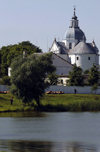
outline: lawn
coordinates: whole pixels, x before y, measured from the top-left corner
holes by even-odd
[[[41,109],[38,110],[43,111],[74,111],[100,111],[100,95],[96,95],[90,94],[92,95],[82,94],[51,94],[47,94],[49,95],[44,95],[44,96],[41,100]],[[13,105],[11,105],[10,100],[12,95],[10,94],[0,94],[0,112],[11,112],[28,111],[33,111],[39,109],[36,106],[36,104],[33,104],[32,103],[29,105],[25,105],[18,99],[14,97],[14,100]],[[34,106],[34,105],[35,105],[35,109]]]
[[[0,112],[11,112],[9,111],[14,112],[23,111],[27,111],[31,109],[32,111],[33,107],[31,107],[28,105],[25,106],[21,101],[21,100],[18,99],[14,97],[13,100],[13,105],[11,105],[10,100],[12,96],[9,92],[8,94],[0,94]]]
[[[100,95],[96,95],[92,94],[91,95],[83,94],[63,94],[59,95],[45,95],[43,99],[42,98],[41,102],[45,110],[46,109],[47,111],[51,110],[49,111],[100,111]]]

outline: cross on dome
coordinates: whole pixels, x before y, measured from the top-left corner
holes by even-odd
[[[77,20],[76,11],[76,7],[74,5],[74,13],[72,19]]]
[[[76,7],[74,5],[74,16],[76,16]]]

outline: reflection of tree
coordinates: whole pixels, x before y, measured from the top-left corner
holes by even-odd
[[[8,113],[10,112],[6,113],[0,113],[0,117],[18,117],[16,118],[20,117],[18,118],[23,117],[46,117],[46,113],[32,112],[17,112],[19,113],[13,112]],[[16,119],[15,120],[16,122]],[[19,120],[20,120],[20,119],[19,118]]]
[[[40,142],[24,141],[2,141],[1,143],[0,141],[0,146],[2,147],[6,147],[7,151],[14,152],[96,152],[98,151],[97,148],[91,145],[84,144],[82,143],[83,144],[79,143],[73,143],[67,144],[69,143],[65,143],[61,142],[63,143],[58,142],[60,143],[56,142],[58,143],[54,142]],[[3,150],[5,150],[4,148]]]
[[[90,145],[87,145],[79,143],[70,143],[72,144],[64,143],[52,143],[53,145],[52,144],[52,148],[51,152],[97,152],[97,150],[94,146]]]
[[[49,142],[39,142],[25,141],[14,141],[16,142],[12,141],[9,141],[8,144],[8,148],[10,151],[11,152],[51,152],[51,148],[52,144]]]
[[[97,151],[96,147],[95,147],[91,145],[87,145],[79,143],[71,143],[73,144],[69,144],[66,149],[66,152],[97,152]]]

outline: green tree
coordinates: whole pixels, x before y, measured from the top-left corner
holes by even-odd
[[[24,41],[18,44],[6,46],[3,46],[0,50],[0,73],[1,71],[0,76],[6,76],[8,73],[8,68],[11,64],[13,59],[20,55],[23,55],[24,50],[27,54],[27,56],[31,54],[36,53],[42,52],[40,48],[39,50],[39,48],[28,41]]]
[[[7,85],[10,86],[11,85],[10,81],[10,77],[8,76],[4,76],[2,79],[2,83],[3,85]]]
[[[98,89],[98,85],[96,84],[94,84],[91,89],[93,92],[94,90],[96,95],[96,90]]]
[[[89,85],[94,86],[92,85],[98,84],[99,80],[99,74],[98,67],[94,65],[92,65],[94,66],[90,69],[88,77],[88,81]]]
[[[73,71],[69,72],[69,81],[68,81],[70,86],[83,86],[84,84],[84,77],[82,73],[82,69],[81,68],[76,66],[77,65],[74,65],[72,70]]]
[[[57,77],[56,73],[52,72],[54,73],[52,73],[49,75],[48,76],[49,84],[52,85],[57,85],[58,79],[58,75]]]
[[[25,103],[31,102],[34,98],[39,108],[40,106],[40,99],[43,95],[47,86],[48,86],[46,82],[45,81],[46,77],[48,77],[48,74],[53,73],[51,72],[55,71],[55,67],[52,64],[52,54],[46,54],[44,55],[40,55],[42,56],[36,55],[32,55],[28,57],[24,58],[20,57],[21,58],[16,58],[15,62],[14,60],[11,66],[12,69],[11,74],[11,92],[19,98],[23,100],[21,101]]]
[[[85,70],[84,73],[85,75],[89,73],[89,70]]]

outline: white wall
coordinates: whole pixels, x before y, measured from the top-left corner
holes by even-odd
[[[57,47],[56,43],[53,43],[52,48],[51,47],[50,52],[56,53],[59,54],[60,53],[59,50],[58,45]]]
[[[67,82],[69,79],[70,78],[66,77],[61,76],[63,77],[58,77],[58,81],[57,85],[62,85],[61,81],[63,81],[63,85],[66,86]]]
[[[11,67],[8,67],[8,75],[10,78],[11,74]]]
[[[92,93],[91,88],[90,86],[79,87],[75,86],[51,86],[47,89],[45,90],[48,91],[62,91],[67,94],[68,93],[69,94],[73,94],[74,93],[74,89],[76,89],[78,94],[91,94]],[[100,94],[100,85],[96,91],[96,94]]]
[[[75,64],[76,62],[75,55],[69,55],[69,56],[71,60],[71,64]]]
[[[82,54],[80,55],[69,55],[71,58],[71,62],[72,64],[76,64],[76,65],[81,67],[84,71],[90,69],[93,65],[94,64],[98,65],[99,64],[99,60],[98,57],[99,59],[98,55],[94,54],[83,54],[85,55]],[[77,56],[79,58],[77,61]],[[90,57],[90,60],[87,58]]]
[[[62,92],[71,94],[72,93],[73,94],[74,93],[74,89],[78,90],[77,91],[77,93],[82,94],[91,94],[92,92],[91,91],[91,87],[89,86],[80,87],[76,86],[59,86],[53,85],[55,86],[51,86],[45,90],[48,91],[64,91]],[[5,85],[0,85],[0,91],[9,91],[9,88]],[[100,85],[96,91],[96,94],[100,94]]]

